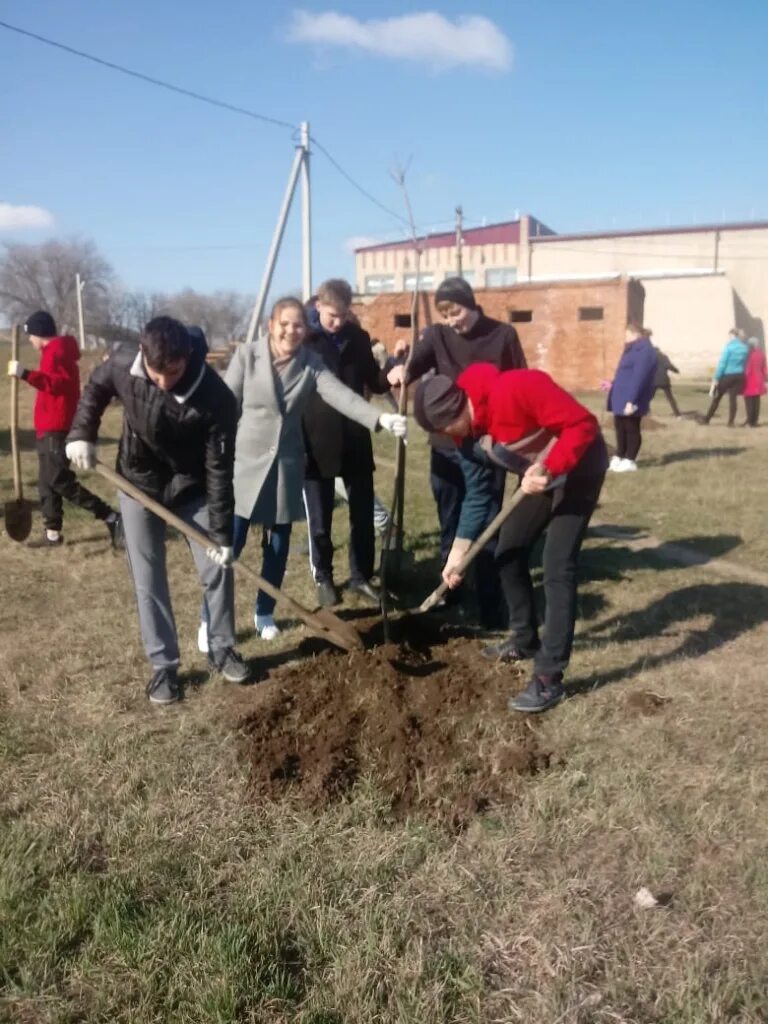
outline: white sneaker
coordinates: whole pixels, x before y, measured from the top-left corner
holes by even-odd
[[[629,472],[637,470],[637,465],[635,461],[623,458],[615,468],[615,472]]]
[[[613,455],[610,460],[608,469],[612,471],[617,471],[620,464],[623,460],[617,455]]]
[[[268,641],[275,640],[279,635],[281,631],[276,624],[272,615],[256,615],[254,618],[255,627],[261,639]]]
[[[197,640],[198,650],[202,653],[209,653],[208,634],[208,627],[206,622],[202,621],[200,624],[198,631]]]

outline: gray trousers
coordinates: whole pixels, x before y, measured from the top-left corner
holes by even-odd
[[[153,669],[178,667],[180,660],[177,632],[171,604],[166,564],[166,523],[127,495],[120,493],[119,498],[127,553],[137,601],[141,636],[145,651]],[[217,651],[234,646],[234,582],[232,569],[223,569],[208,559],[203,548],[192,542],[190,547],[204,592],[209,614],[209,650],[214,657]],[[202,497],[175,509],[175,514],[189,524],[207,532],[208,526],[208,510]]]

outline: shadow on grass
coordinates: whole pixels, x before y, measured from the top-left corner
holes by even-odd
[[[580,575],[582,580],[600,580],[621,581],[634,572],[647,569],[666,570],[678,570],[682,567],[702,566],[715,559],[721,558],[743,543],[742,537],[735,535],[722,534],[710,536],[697,536],[678,540],[673,543],[661,542],[654,546],[645,547],[634,550],[627,546],[584,548],[580,557]],[[649,535],[636,527],[596,527],[591,530],[591,536],[610,539],[642,540]]]
[[[643,465],[649,467],[658,467],[685,461],[733,456],[739,455],[749,450],[745,447],[708,447],[706,448],[695,448],[667,453],[657,458],[643,460]]]
[[[609,684],[626,680],[641,672],[646,672],[677,661],[699,658],[732,641],[742,634],[763,623],[768,615],[768,587],[740,582],[723,582],[685,587],[667,594],[643,609],[615,616],[581,634],[580,645],[600,646],[627,641],[635,642],[648,641],[649,645],[644,652],[629,663],[589,677],[569,681],[569,692],[583,693]],[[653,654],[653,641],[681,623],[703,616],[709,620],[704,626],[688,628],[680,642],[674,649]]]

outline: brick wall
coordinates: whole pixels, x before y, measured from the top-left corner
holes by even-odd
[[[475,290],[477,299],[487,315],[504,322],[510,322],[512,312],[531,316],[530,322],[515,322],[529,365],[547,371],[564,387],[570,390],[592,390],[598,388],[602,380],[611,377],[624,343],[624,329],[628,319],[635,318],[642,322],[644,294],[642,286],[635,281],[622,278],[617,280],[520,284],[508,288]],[[410,314],[412,296],[406,293],[381,294],[355,304],[354,308],[362,325],[372,336],[381,340],[391,352],[398,339],[411,340],[411,327],[394,327],[395,317]],[[419,326],[431,323],[436,317],[432,294],[421,294],[419,306]],[[602,319],[590,320],[579,319],[579,311],[586,308],[602,310]]]

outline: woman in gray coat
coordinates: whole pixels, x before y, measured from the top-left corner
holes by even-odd
[[[331,407],[373,431],[384,428],[399,437],[406,434],[406,417],[390,413],[381,413],[341,382],[325,365],[321,357],[301,345],[308,329],[303,303],[294,298],[283,298],[274,304],[268,325],[268,336],[237,347],[224,378],[236,397],[241,411],[236,440],[234,483],[235,496],[234,557],[242,551],[251,523],[262,525],[263,577],[279,589],[286,569],[292,523],[305,518],[302,489],[304,477],[305,455],[302,416],[309,399],[316,391]],[[259,590],[255,610],[255,625],[262,639],[273,639],[279,632],[273,617],[275,600]],[[207,635],[205,612],[198,639],[200,648],[204,649]]]

